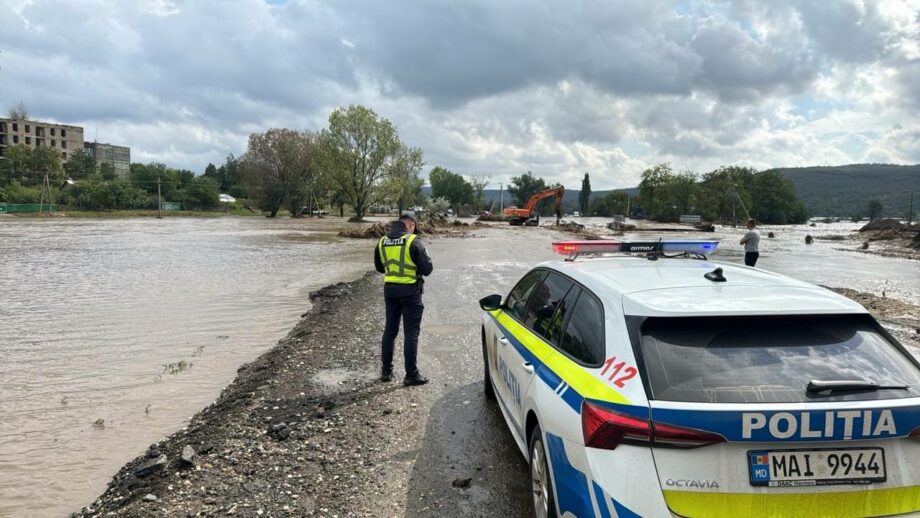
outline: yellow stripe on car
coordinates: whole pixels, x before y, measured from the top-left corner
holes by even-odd
[[[502,326],[506,329],[525,347],[575,391],[584,398],[615,403],[630,404],[630,400],[617,391],[607,383],[596,378],[583,366],[579,365],[565,355],[557,353],[555,349],[535,334],[499,309],[491,313]]]
[[[920,486],[909,487],[848,491],[839,492],[803,493],[745,494],[737,493],[710,493],[675,491],[664,490],[664,494],[667,505],[673,512],[683,516],[698,518],[733,518],[749,516],[787,518],[848,517],[864,517],[885,516],[920,511]]]

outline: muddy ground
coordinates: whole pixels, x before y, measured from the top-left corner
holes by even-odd
[[[481,314],[475,300],[490,293],[503,293],[534,263],[551,257],[549,243],[564,235],[530,227],[527,239],[516,240],[513,248],[500,246],[508,240],[507,229],[486,228],[464,241],[464,247],[446,246],[450,239],[429,241],[428,248],[435,261],[435,273],[426,284],[424,321],[420,345],[420,368],[433,382],[423,387],[404,388],[399,382],[377,383],[379,339],[384,319],[380,278],[370,274],[352,283],[334,285],[311,295],[314,307],[283,341],[262,356],[239,369],[238,378],[226,388],[216,402],[195,416],[185,428],[156,444],[117,473],[108,489],[96,502],[74,515],[84,517],[117,516],[486,516],[521,517],[529,515],[528,470],[495,405],[483,398],[479,325]],[[905,344],[920,347],[916,332],[920,309],[886,297],[837,290],[868,306]],[[186,446],[195,450],[191,463],[181,460]],[[403,369],[396,355],[397,375]]]

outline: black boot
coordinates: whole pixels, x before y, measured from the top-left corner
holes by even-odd
[[[414,374],[416,375],[411,376],[407,376],[404,380],[403,384],[406,386],[410,386],[423,385],[430,381],[419,373]]]
[[[393,378],[392,371],[382,371],[381,375],[379,379],[382,382],[389,382],[393,380]]]

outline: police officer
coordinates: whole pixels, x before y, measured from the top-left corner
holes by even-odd
[[[423,385],[429,380],[421,375],[416,364],[418,340],[423,310],[422,295],[424,282],[423,277],[431,274],[433,267],[431,260],[424,246],[414,233],[417,222],[415,214],[410,211],[402,213],[399,219],[391,223],[387,235],[379,240],[374,255],[375,269],[385,275],[384,291],[386,311],[386,324],[382,339],[382,362],[381,381],[388,382],[393,378],[393,357],[394,343],[399,329],[400,317],[403,321],[405,373],[404,385]]]

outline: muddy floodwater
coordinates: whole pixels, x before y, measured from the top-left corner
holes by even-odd
[[[238,367],[267,349],[286,334],[310,306],[307,293],[324,285],[357,277],[368,268],[370,242],[339,239],[335,234],[345,223],[256,218],[87,220],[4,219],[0,221],[0,498],[0,516],[63,516],[86,505],[102,492],[111,474],[151,443],[182,426],[189,417],[212,401],[234,376]]]
[[[0,516],[62,516],[94,501],[113,473],[152,443],[182,427],[189,417],[213,400],[243,365],[284,337],[309,307],[308,292],[331,283],[355,278],[370,268],[372,241],[338,239],[335,232],[349,225],[333,218],[321,221],[253,218],[88,220],[26,220],[9,217],[0,219],[0,423]],[[458,318],[453,310],[491,292],[505,293],[532,264],[551,258],[549,242],[564,236],[539,228],[496,225],[468,239],[439,239],[429,245],[437,270],[427,297],[424,333],[433,338],[470,334],[476,340],[476,318]],[[920,305],[920,262],[868,255],[840,249],[855,248],[859,241],[821,241],[806,246],[805,236],[849,234],[859,225],[847,223],[762,228],[760,267],[816,283],[893,297]],[[722,239],[717,259],[742,263],[741,229],[721,228],[715,233],[628,233],[618,239],[647,239],[660,236]],[[311,381],[331,391],[357,376],[345,368],[320,373]],[[581,221],[599,232],[607,221],[587,217]],[[440,355],[436,339],[430,352]],[[418,478],[428,476],[422,464]]]

